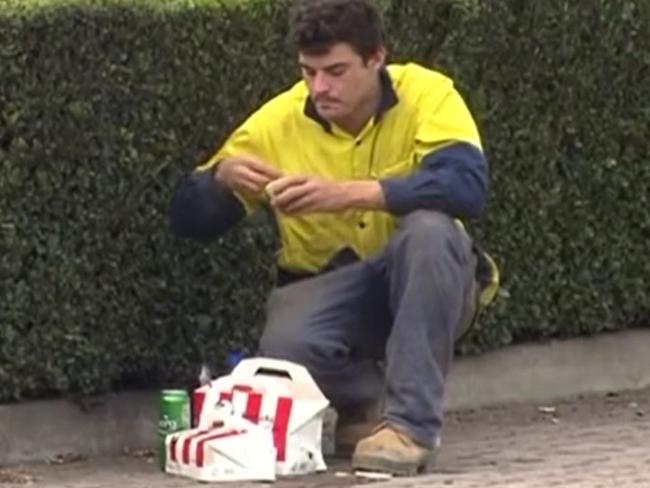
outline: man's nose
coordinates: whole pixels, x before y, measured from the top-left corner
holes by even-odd
[[[327,94],[330,89],[330,85],[329,81],[324,73],[316,73],[313,79],[312,88],[315,94]]]

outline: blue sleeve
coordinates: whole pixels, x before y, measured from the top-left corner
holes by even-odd
[[[225,233],[245,216],[245,210],[243,205],[229,188],[214,181],[213,170],[194,172],[183,179],[175,190],[171,203],[169,215],[172,230],[178,237],[192,239],[200,241],[209,241],[219,237]]]
[[[421,161],[421,168],[414,173],[403,178],[387,179],[380,182],[384,193],[387,210],[396,215],[403,215],[417,209],[428,209],[442,211],[453,217],[463,219],[477,218],[483,213],[486,203],[488,183],[488,167],[483,153],[473,145],[466,143],[456,143],[426,154]]]

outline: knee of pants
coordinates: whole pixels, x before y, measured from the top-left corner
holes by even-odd
[[[471,247],[469,239],[462,229],[448,215],[441,212],[428,210],[416,210],[403,218],[396,239],[398,248],[402,244],[406,244],[406,248],[410,251],[417,251],[432,256],[449,251],[453,252],[459,258],[468,256]],[[436,253],[429,253],[433,249]]]

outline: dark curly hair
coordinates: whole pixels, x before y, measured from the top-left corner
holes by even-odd
[[[296,0],[291,10],[289,29],[289,41],[293,48],[300,52],[311,54],[325,54],[334,44],[342,42],[349,44],[365,61],[384,44],[384,37],[382,21],[379,12],[366,0]]]

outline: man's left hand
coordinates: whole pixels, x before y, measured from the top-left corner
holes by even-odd
[[[271,198],[271,205],[277,210],[285,214],[332,213],[351,209],[374,210],[381,210],[385,208],[385,200],[383,191],[378,181],[370,180],[338,181],[331,181],[318,176],[309,176],[301,175],[281,177],[267,185],[267,192]]]
[[[280,212],[287,214],[293,214],[335,212],[341,211],[349,207],[344,183],[328,180],[315,176],[296,175],[279,178],[266,188],[271,198],[271,205]]]

